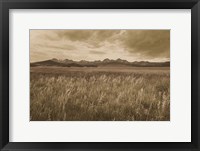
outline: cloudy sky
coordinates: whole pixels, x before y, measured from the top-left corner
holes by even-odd
[[[81,60],[86,60],[90,61],[97,60],[102,60],[106,58],[113,59],[119,59],[117,58],[125,59],[129,61],[168,61],[170,56],[170,30],[30,30],[30,58],[31,62],[46,60],[54,58],[61,59],[70,59],[78,61]]]

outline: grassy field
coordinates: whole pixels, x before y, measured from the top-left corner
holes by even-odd
[[[80,68],[76,67],[72,68],[68,67],[62,67],[58,68],[54,67],[32,67],[30,77],[30,120],[33,121],[170,121],[170,75],[169,68],[146,68],[142,67],[122,68]]]

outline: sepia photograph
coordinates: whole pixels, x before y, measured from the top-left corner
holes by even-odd
[[[29,31],[30,53],[30,121],[170,121],[170,30],[164,30],[156,29],[152,30],[146,29],[139,30],[133,29],[73,29],[32,29]]]

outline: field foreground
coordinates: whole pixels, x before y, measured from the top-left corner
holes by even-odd
[[[109,68],[71,67],[31,67],[30,82],[30,120],[33,121],[170,121],[170,73],[168,67],[156,67],[158,68],[151,67],[147,68],[143,67],[121,68]]]

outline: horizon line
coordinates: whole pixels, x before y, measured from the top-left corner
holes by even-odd
[[[105,61],[103,60],[107,59],[115,61],[118,60],[118,59],[127,61],[128,62],[144,62],[157,63],[170,62],[170,60],[162,61],[150,61],[146,60],[134,61],[129,61],[125,59],[118,58],[116,59],[112,59],[106,58],[102,60],[95,60],[91,61],[87,60],[81,60],[77,61],[70,59],[66,59],[68,58],[64,59],[50,58],[52,59],[48,59],[37,61],[31,62],[30,60],[30,63],[43,62],[41,61],[55,60],[62,61],[67,60],[71,60],[75,62],[86,61],[90,62],[99,61]]]

